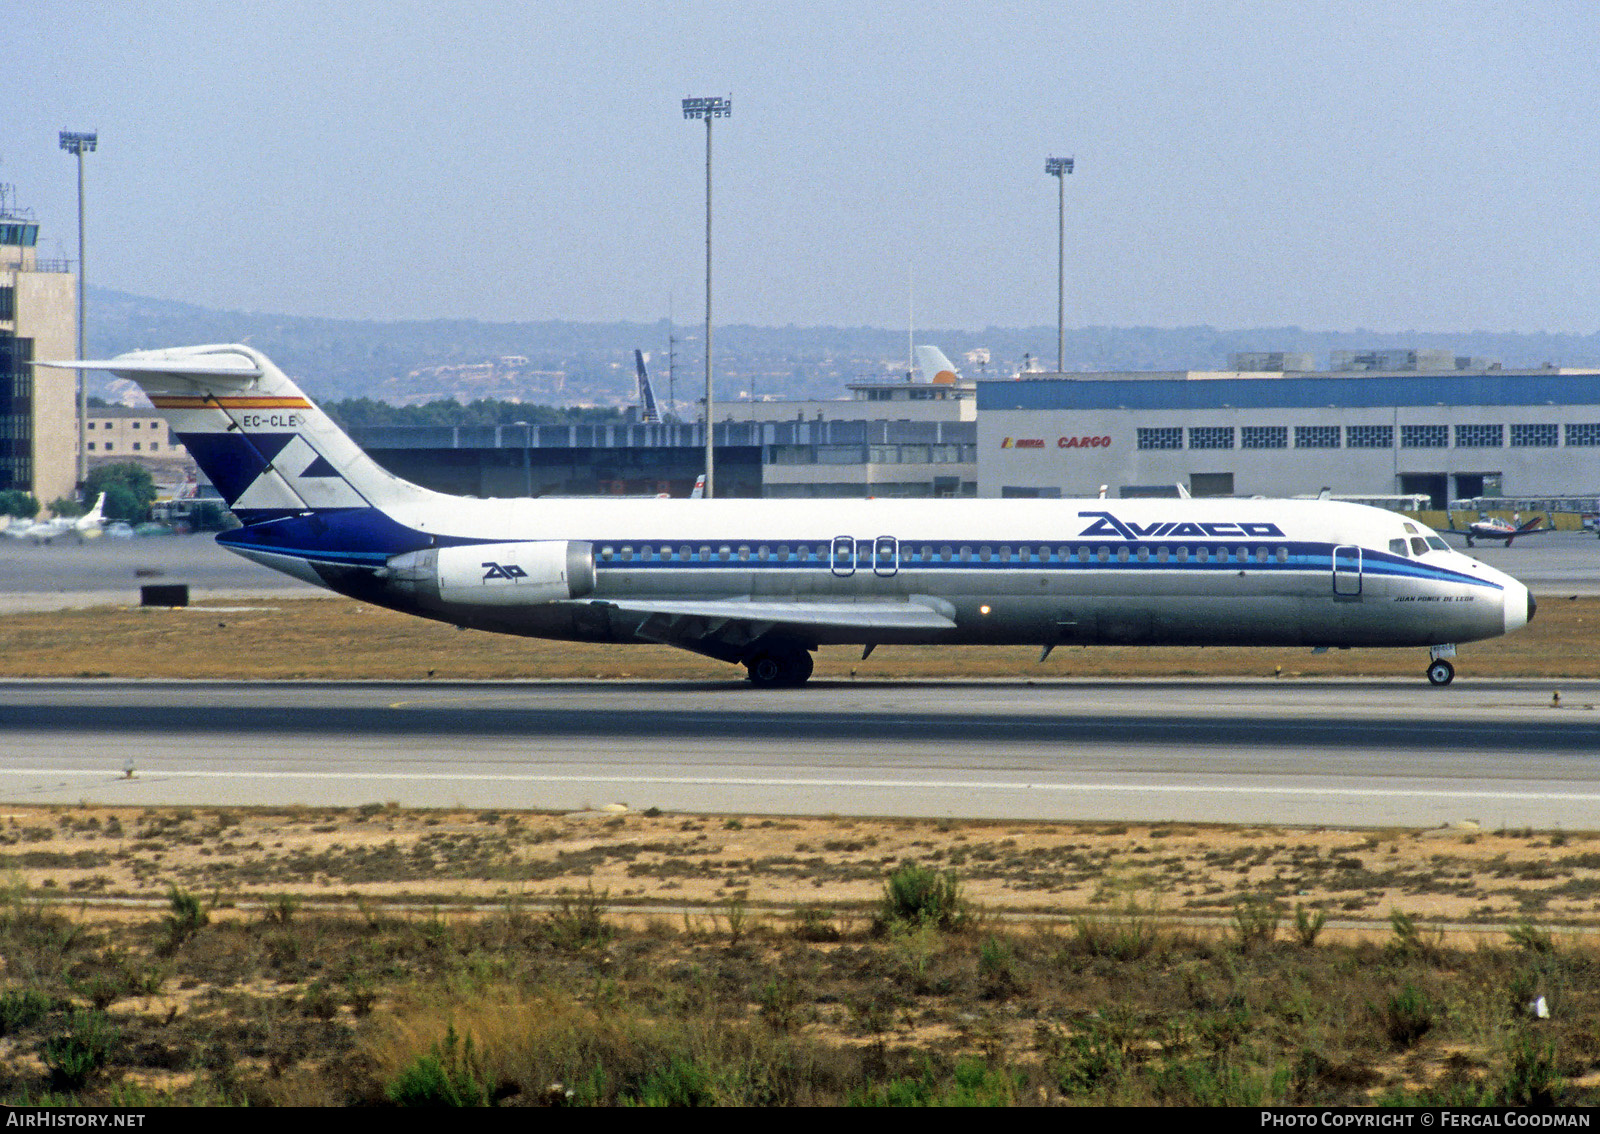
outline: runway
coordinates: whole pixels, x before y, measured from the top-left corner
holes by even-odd
[[[11,681],[0,683],[0,798],[16,803],[235,804],[402,805],[574,809],[614,803],[702,813],[831,814],[1017,819],[1173,820],[1354,826],[1428,826],[1472,820],[1486,827],[1600,828],[1600,682],[1563,683],[1560,707],[1551,708],[1551,682],[1463,680],[1443,690],[1412,682],[1242,681],[820,682],[798,690],[757,691],[739,683],[264,683]]]

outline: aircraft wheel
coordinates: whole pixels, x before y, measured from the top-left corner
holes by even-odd
[[[791,650],[775,650],[758,654],[747,660],[746,665],[750,682],[755,686],[765,688],[796,686],[804,683],[812,673],[813,661],[808,651],[801,649]]]
[[[1455,675],[1454,666],[1448,661],[1440,659],[1431,663],[1427,670],[1427,677],[1430,683],[1436,686],[1444,686],[1451,683]]]

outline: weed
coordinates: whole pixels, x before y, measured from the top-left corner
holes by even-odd
[[[544,927],[546,939],[557,948],[573,951],[602,947],[612,941],[615,930],[605,919],[607,892],[596,894],[591,885],[581,893],[565,895],[546,917]]]
[[[793,935],[801,941],[812,942],[836,942],[843,936],[835,920],[835,911],[812,904],[800,907],[796,912],[796,922],[792,930]]]
[[[1295,932],[1301,946],[1308,949],[1314,947],[1317,938],[1324,927],[1326,919],[1326,912],[1320,909],[1308,911],[1303,903],[1296,903],[1295,912]]]
[[[1240,948],[1247,951],[1256,947],[1270,945],[1275,939],[1281,915],[1276,903],[1271,899],[1261,895],[1249,895],[1238,900],[1235,904],[1233,914],[1233,923]]]
[[[284,925],[290,924],[299,908],[300,903],[299,899],[288,893],[276,895],[267,904],[264,911],[264,921]]]
[[[1386,948],[1389,952],[1402,958],[1431,960],[1437,958],[1443,935],[1441,930],[1426,933],[1417,926],[1413,918],[1398,908],[1393,908],[1390,913],[1391,939]]]
[[[481,1079],[471,1034],[462,1042],[452,1025],[447,1028],[443,1042],[434,1044],[429,1052],[418,1057],[391,1082],[386,1091],[387,1098],[396,1105],[422,1107],[479,1107],[489,1105],[489,1096]]]
[[[1148,956],[1162,944],[1161,933],[1154,909],[1130,901],[1120,915],[1093,918],[1081,917],[1074,919],[1073,924],[1076,951],[1091,957],[1104,957],[1123,962],[1136,961]]]
[[[941,872],[905,859],[888,877],[881,905],[881,919],[885,925],[914,923],[930,925],[942,930],[957,930],[967,919],[967,908],[955,870]]]
[[[885,1083],[855,1090],[848,1096],[847,1106],[923,1107],[992,1107],[1017,1105],[1026,1080],[1022,1072],[992,1066],[979,1059],[967,1058],[958,1061],[947,1075],[942,1074],[926,1059],[921,1075],[896,1077]]]
[[[745,902],[737,898],[731,898],[726,902],[725,910],[728,926],[729,947],[737,947],[750,928],[750,917],[748,907]]]
[[[1550,932],[1539,928],[1527,919],[1522,919],[1506,932],[1511,943],[1526,953],[1543,956],[1554,954],[1554,942]]]
[[[121,1035],[102,1010],[75,1010],[68,1019],[68,1030],[45,1040],[40,1049],[41,1058],[51,1077],[51,1083],[56,1089],[74,1091],[83,1088],[93,1074],[103,1066]]]
[[[1557,1068],[1556,1048],[1553,1041],[1536,1039],[1525,1031],[1516,1035],[1510,1044],[1507,1068],[1497,1101],[1502,1105],[1547,1109],[1555,1105],[1565,1086]]]
[[[173,953],[209,922],[209,915],[196,896],[172,884],[169,888],[169,914],[162,920],[166,932],[165,951]]]
[[[57,1002],[47,994],[35,988],[19,988],[0,993],[0,1037],[10,1035],[30,1027],[41,1020],[57,1007]]]
[[[777,1032],[790,1032],[799,1023],[799,1009],[801,1002],[801,991],[798,981],[790,974],[782,974],[771,978],[756,990],[755,997],[763,1021]]]
[[[1129,1067],[1129,1020],[1125,1013],[1108,1014],[1102,1010],[1086,1019],[1081,1028],[1069,1032],[1044,1024],[1037,1025],[1035,1036],[1035,1047],[1043,1057],[1047,1068],[1062,1093],[1069,1095],[1087,1095],[1106,1090],[1119,1082]]]
[[[993,999],[1002,999],[1018,991],[1023,986],[1015,953],[1010,943],[1001,937],[989,936],[982,941],[979,951],[978,966],[983,996]]]
[[[1412,1048],[1435,1027],[1440,1011],[1437,1005],[1424,993],[1408,983],[1397,993],[1391,995],[1379,1013],[1386,1037],[1396,1049],[1405,1050]]]

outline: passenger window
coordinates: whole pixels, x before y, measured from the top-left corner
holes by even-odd
[[[1286,547],[1278,547],[1276,550],[1276,558],[1279,563],[1287,563],[1290,558]]]
[[[633,556],[633,547],[626,545],[621,548],[621,558],[625,560],[632,560]]]
[[[1176,553],[1178,562],[1185,563],[1189,560],[1189,550],[1187,546],[1179,546]]]
[[[709,562],[711,559],[711,548],[707,545],[702,545],[699,550],[699,559],[704,562]]]
[[[1078,560],[1081,562],[1088,562],[1090,555],[1089,547],[1083,546],[1078,547]]]
[[[970,546],[962,546],[959,553],[960,559],[964,562],[970,562],[972,558],[972,550]]]
[[[945,545],[940,547],[940,559],[948,563],[952,557],[952,547]]]
[[[1149,549],[1144,546],[1137,547],[1137,557],[1140,562],[1148,562],[1149,558]]]
[[[1096,557],[1102,564],[1110,561],[1110,553],[1109,548],[1102,546],[1097,549]]]
[[[748,561],[750,557],[750,549],[746,544],[738,548],[738,556],[741,561]]]
[[[762,561],[767,561],[770,556],[770,548],[766,545],[760,545],[757,550],[758,559]]]
[[[602,559],[608,561],[612,559],[614,554],[614,549],[610,546],[604,546],[601,553]]]
[[[1268,559],[1268,549],[1264,547],[1256,547],[1256,559],[1258,563],[1266,563]]]
[[[1165,563],[1169,561],[1170,554],[1169,550],[1166,546],[1162,546],[1157,549],[1157,561],[1161,563]]]
[[[979,555],[980,560],[987,563],[991,557],[991,550],[986,544],[980,548]]]
[[[1208,547],[1201,546],[1196,548],[1196,560],[1203,563],[1208,562],[1210,557]]]

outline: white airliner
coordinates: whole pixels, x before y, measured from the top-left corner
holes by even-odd
[[[1431,648],[1430,681],[1451,681],[1456,643],[1498,636],[1525,625],[1535,609],[1523,584],[1450,548],[1427,528],[1390,512],[1338,502],[1213,499],[1079,500],[643,500],[479,499],[445,495],[402,481],[375,464],[266,357],[246,345],[217,345],[131,353],[110,360],[49,365],[105,369],[140,384],[245,526],[217,537],[220,544],[259,563],[357,599],[465,627],[552,639],[666,644],[745,666],[756,685],[795,685],[807,680],[819,645],[1013,643],[1043,646],[1092,643]]]
[[[9,525],[3,530],[6,536],[19,539],[28,539],[36,543],[50,543],[62,536],[73,535],[81,542],[101,535],[103,528],[103,506],[106,495],[102,492],[91,510],[80,517],[57,517],[51,520]]]

